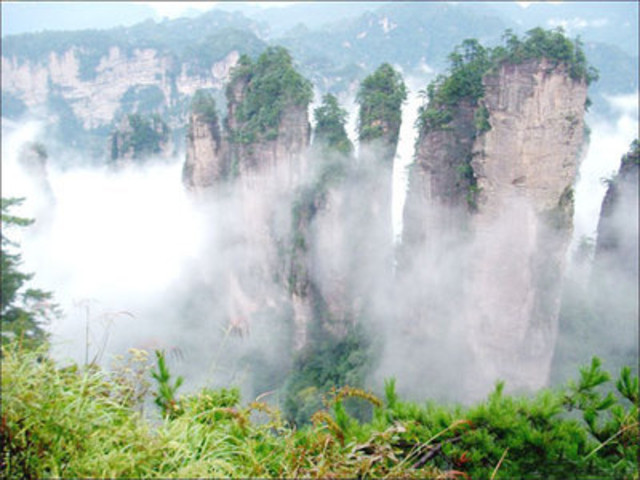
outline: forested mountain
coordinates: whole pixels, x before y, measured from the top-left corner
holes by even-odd
[[[347,97],[354,94],[357,83],[381,63],[389,62],[401,68],[406,75],[426,80],[446,68],[448,52],[465,38],[476,38],[488,45],[498,44],[503,31],[508,27],[519,33],[536,24],[566,26],[570,35],[581,35],[589,59],[600,72],[600,80],[590,89],[594,110],[607,113],[609,106],[602,96],[637,91],[638,55],[635,49],[619,39],[637,36],[637,24],[627,19],[638,12],[635,4],[613,4],[604,12],[597,6],[582,7],[534,5],[525,10],[513,5],[460,5],[453,2],[387,2],[361,5],[337,4],[334,16],[330,5],[315,4],[305,5],[297,4],[264,12],[249,8],[242,13],[231,4],[193,17],[157,22],[150,20],[128,27],[68,32],[56,30],[3,37],[2,115],[6,118],[15,118],[28,112],[36,113],[45,109],[58,118],[54,125],[63,141],[86,147],[88,141],[93,155],[104,156],[106,137],[127,113],[159,113],[176,132],[174,140],[181,147],[188,102],[197,88],[211,88],[219,103],[223,100],[222,87],[232,63],[242,54],[257,55],[269,44],[279,44],[288,48],[305,76],[311,80],[320,93],[329,92]],[[129,74],[145,68],[147,75]],[[102,93],[100,102],[94,99],[99,89]],[[110,92],[101,88],[106,81]]]

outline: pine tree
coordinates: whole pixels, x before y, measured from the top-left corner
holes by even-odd
[[[13,198],[2,198],[1,205],[2,216],[1,253],[1,284],[0,313],[2,328],[2,341],[3,345],[13,338],[18,338],[24,347],[35,347],[47,340],[47,334],[42,326],[51,316],[57,314],[57,307],[50,302],[52,294],[38,289],[28,288],[27,284],[32,278],[34,274],[22,272],[19,268],[22,262],[21,252],[13,250],[19,248],[18,244],[6,236],[6,232],[12,227],[26,227],[32,224],[33,220],[15,216],[9,213],[10,208],[20,205],[25,199]]]

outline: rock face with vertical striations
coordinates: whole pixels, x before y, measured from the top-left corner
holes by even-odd
[[[483,103],[488,112],[491,129],[478,136],[474,145],[472,165],[478,188],[477,211],[470,220],[475,242],[470,257],[468,308],[466,315],[468,343],[479,364],[486,366],[477,378],[503,378],[514,387],[539,388],[546,384],[555,345],[565,259],[572,232],[573,190],[583,138],[583,120],[587,89],[586,81],[572,79],[563,67],[554,67],[544,59],[528,61],[518,65],[504,64],[498,72],[484,77],[485,93]]]
[[[618,173],[609,183],[602,207],[597,232],[597,240],[595,256],[596,268],[613,268],[626,272],[630,277],[638,279],[638,207],[640,164],[640,143],[635,139],[630,150],[623,158]]]
[[[629,152],[623,156],[620,168],[617,174],[609,183],[602,207],[597,230],[597,242],[589,286],[589,299],[594,309],[595,325],[591,328],[597,333],[593,338],[598,340],[593,348],[609,363],[617,367],[637,363],[638,355],[638,326],[639,304],[638,295],[639,273],[639,217],[640,145],[636,139],[633,143]]]
[[[385,295],[393,281],[392,264],[393,255],[391,211],[392,170],[401,120],[401,107],[407,93],[401,76],[389,64],[382,64],[377,70],[363,80],[358,95],[360,148],[357,158],[351,155],[352,148],[344,129],[347,114],[338,105],[335,97],[327,95],[316,113],[317,127],[313,155],[314,167],[309,183],[299,192],[294,209],[294,220],[297,224],[294,245],[296,252],[298,271],[294,271],[294,306],[299,300],[302,312],[311,312],[316,334],[335,341],[342,339],[363,319],[372,320],[382,312],[378,305],[390,303]]]
[[[186,147],[186,157],[183,169],[183,182],[188,190],[198,193],[211,188],[216,182],[224,179],[228,174],[228,145],[223,142],[215,102],[211,96],[202,91],[197,91],[192,102],[192,109],[189,119]]]
[[[537,388],[546,385],[555,344],[565,256],[571,236],[573,207],[572,190],[583,142],[583,122],[587,85],[585,78],[572,78],[566,66],[540,57],[517,62],[502,62],[482,76],[482,94],[475,99],[468,97],[446,106],[447,119],[435,127],[423,126],[416,147],[416,159],[412,167],[404,216],[403,244],[399,256],[400,282],[415,293],[407,303],[404,328],[421,337],[421,342],[438,344],[438,352],[456,350],[465,375],[464,390],[473,397],[485,394],[497,379],[504,379],[511,388]],[[433,359],[436,370],[441,361],[446,368],[448,352]]]
[[[107,126],[122,108],[126,101],[132,98],[135,106],[142,106],[146,95],[153,93],[154,109],[169,109],[174,102],[193,95],[196,90],[206,88],[221,88],[228,79],[230,71],[239,57],[238,50],[233,50],[213,64],[204,72],[197,72],[188,61],[177,63],[174,56],[153,48],[135,48],[131,50],[106,43],[106,50],[89,69],[83,62],[88,50],[80,46],[72,46],[66,50],[57,52],[53,50],[41,61],[22,58],[20,52],[2,51],[2,90],[11,93],[30,108],[46,104],[50,97],[58,96],[68,103],[73,115],[86,130]]]
[[[220,216],[221,228],[234,243],[223,247],[239,252],[224,274],[228,281],[229,314],[231,328],[240,331],[248,331],[252,318],[268,310],[286,309],[288,288],[287,281],[290,265],[285,253],[290,238],[292,193],[301,182],[306,166],[304,154],[309,145],[310,127],[307,109],[312,96],[310,84],[293,69],[291,56],[283,48],[268,48],[255,62],[242,56],[227,87],[227,114],[223,130],[219,130],[215,106],[205,108],[210,114],[199,112],[198,98],[194,102],[187,142],[187,156],[183,170],[183,181],[188,188],[206,196],[214,195],[225,204],[225,212]],[[296,344],[305,342],[305,318],[295,320]]]

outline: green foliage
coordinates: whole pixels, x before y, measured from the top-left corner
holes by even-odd
[[[260,55],[255,63],[246,55],[242,56],[233,71],[231,80],[227,88],[227,97],[230,102],[235,102],[233,91],[239,84],[243,90],[243,97],[237,108],[237,119],[240,125],[237,131],[231,131],[232,140],[242,143],[252,143],[259,140],[274,140],[277,136],[281,117],[285,109],[296,106],[301,107],[307,107],[312,98],[312,87],[309,81],[300,75],[294,68],[291,56],[287,50],[281,47],[269,47]]]
[[[401,107],[407,96],[406,87],[401,75],[397,72],[387,63],[382,63],[375,72],[364,79],[361,83],[356,99],[360,106],[359,115],[359,135],[360,141],[369,141],[383,137],[388,144],[395,145],[398,138],[401,119]]]
[[[48,337],[42,325],[47,322],[49,317],[57,314],[57,307],[50,303],[52,295],[39,289],[27,288],[27,283],[33,278],[33,274],[28,274],[19,270],[22,262],[20,253],[11,250],[19,246],[6,235],[14,227],[26,227],[32,224],[33,220],[11,215],[10,209],[21,204],[25,199],[9,198],[1,198],[2,223],[0,268],[1,280],[0,313],[2,321],[2,345],[6,343],[12,338],[18,338],[24,346],[35,347],[45,342]]]
[[[152,371],[151,374],[156,381],[158,386],[158,390],[155,394],[154,402],[162,409],[163,416],[172,418],[179,414],[181,410],[176,394],[177,390],[182,384],[184,380],[180,375],[172,385],[171,380],[171,375],[166,364],[164,352],[155,349],[157,365],[157,371]]]
[[[277,410],[259,401],[240,406],[237,389],[204,390],[182,398],[183,412],[153,425],[136,413],[131,394],[135,389],[132,378],[116,368],[110,375],[96,367],[83,370],[74,365],[60,369],[39,350],[30,352],[9,344],[3,348],[2,377],[3,414],[0,429],[2,471],[6,478],[91,477],[195,478],[240,477],[280,478],[377,477],[437,478],[638,478],[638,379],[624,368],[617,382],[618,392],[612,396],[602,394],[609,380],[597,359],[582,370],[578,381],[559,391],[543,390],[531,398],[506,395],[501,382],[486,400],[469,407],[403,402],[397,396],[393,379],[386,382],[386,403],[381,402],[373,393],[348,386],[328,391],[312,416],[312,423],[295,429],[283,423]],[[355,399],[374,410],[370,421],[357,420],[346,405]],[[584,418],[576,418],[570,410],[581,412]],[[596,421],[591,421],[589,411],[595,411]]]
[[[451,105],[466,97],[475,101],[484,95],[484,89],[482,83],[482,78],[491,65],[490,52],[475,39],[466,39],[460,46],[456,47],[454,51],[449,57],[451,74],[447,77],[440,77],[440,80],[436,80],[437,90],[433,91],[433,99],[430,92],[430,101],[443,105]]]
[[[491,126],[489,122],[489,112],[485,105],[481,105],[474,111],[474,124],[475,128],[478,133],[484,133],[490,130]]]
[[[218,121],[218,117],[215,100],[211,94],[203,90],[197,90],[192,100],[191,107],[193,113],[198,115],[203,118],[204,121],[213,125],[217,125]]]
[[[167,125],[158,114],[147,116],[139,114],[128,114],[127,119],[129,128],[125,128],[123,131],[115,133],[112,138],[111,160],[114,161],[130,153],[133,159],[141,159],[161,152],[164,143],[168,141],[169,135],[169,129]],[[122,145],[118,149],[118,138],[122,139]]]
[[[453,118],[452,107],[463,100],[468,100],[474,108],[478,101],[484,94],[482,78],[492,65],[490,57],[491,52],[474,39],[467,39],[460,45],[456,47],[449,57],[450,66],[448,75],[440,75],[428,85],[426,93],[428,100],[427,106],[420,106],[418,124],[420,129],[435,130],[444,128]],[[485,115],[475,120],[484,129],[488,124],[488,110]]]
[[[322,407],[322,397],[332,389],[340,388],[348,385],[358,387],[362,386],[370,364],[370,342],[363,330],[357,326],[351,329],[343,338],[337,338],[332,334],[319,330],[312,334],[314,339],[294,360],[294,366],[286,387],[286,397],[284,407],[287,418],[297,424],[306,424],[311,418],[312,414]]]
[[[352,152],[353,147],[348,137],[345,129],[345,125],[347,117],[347,112],[339,106],[337,98],[331,94],[325,94],[322,100],[322,105],[314,110],[314,118],[316,123],[315,132],[315,141],[324,148],[348,155]]]
[[[499,64],[504,63],[518,64],[531,59],[539,60],[544,58],[551,62],[554,68],[560,65],[567,67],[571,79],[578,81],[584,81],[589,84],[598,79],[598,73],[596,69],[588,65],[582,42],[579,38],[572,41],[565,36],[564,31],[561,27],[553,30],[546,30],[538,27],[526,32],[524,40],[520,40],[511,30],[507,30],[503,36],[504,47],[498,47],[492,52],[495,62]]]
[[[571,78],[577,81],[584,81],[588,84],[598,79],[597,71],[588,65],[580,40],[572,41],[565,36],[561,28],[549,31],[538,27],[527,32],[524,39],[519,39],[511,30],[507,30],[503,36],[503,45],[492,48],[485,48],[475,39],[464,40],[449,56],[449,71],[447,75],[439,75],[427,88],[428,105],[420,108],[418,122],[420,129],[432,130],[443,129],[453,118],[451,108],[463,101],[469,102],[471,106],[477,107],[479,101],[484,95],[483,76],[504,64],[519,64],[532,59],[540,60],[545,59],[550,62],[552,70],[562,65],[566,67]],[[485,111],[476,111],[475,122],[477,131],[481,133],[491,127],[488,122],[489,112]]]
[[[208,71],[214,63],[221,61],[232,51],[236,51],[241,52],[246,55],[258,55],[265,47],[264,42],[258,39],[253,32],[236,28],[224,28],[207,36],[199,42],[187,45],[182,56],[190,67],[189,74],[193,74],[198,69],[204,72]]]

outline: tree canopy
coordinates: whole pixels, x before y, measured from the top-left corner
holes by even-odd
[[[351,153],[353,148],[345,129],[347,114],[346,110],[341,108],[335,95],[331,94],[326,94],[322,100],[322,105],[314,110],[314,118],[316,123],[315,132],[315,141],[324,147],[347,155]]]
[[[364,79],[361,84],[356,99],[360,106],[359,117],[359,137],[361,141],[368,141],[383,137],[388,135],[388,142],[393,144],[397,141],[401,119],[401,107],[407,96],[406,87],[400,73],[395,71],[389,63],[383,63],[375,72]]]
[[[2,343],[4,344],[12,338],[18,338],[24,346],[33,347],[43,343],[48,336],[41,326],[47,319],[49,314],[54,314],[56,310],[55,305],[50,303],[52,294],[37,289],[28,288],[27,284],[32,279],[33,274],[21,272],[20,268],[22,257],[20,251],[11,251],[19,246],[7,236],[7,232],[14,227],[26,227],[32,224],[33,220],[27,219],[9,214],[10,209],[21,204],[24,199],[12,198],[1,198],[1,221],[2,225],[1,242],[1,284],[0,313],[2,321]]]
[[[532,59],[540,60],[544,58],[550,62],[553,68],[564,66],[573,80],[590,83],[599,77],[596,69],[588,65],[580,40],[573,41],[567,38],[561,28],[553,30],[545,30],[541,28],[535,28],[526,32],[524,39],[520,39],[509,29],[503,34],[503,45],[492,48],[483,47],[476,39],[465,39],[449,56],[449,70],[447,75],[440,75],[428,85],[426,92],[428,105],[421,108],[418,122],[420,127],[429,129],[440,128],[449,123],[452,118],[450,108],[465,99],[474,106],[478,106],[478,100],[484,96],[483,76],[505,64],[519,64]]]
[[[130,114],[126,117],[129,129],[125,127],[122,131],[115,132],[112,138],[111,159],[116,160],[131,151],[133,159],[141,159],[161,152],[164,143],[168,141],[169,137],[169,129],[167,125],[158,114],[147,116],[140,114]],[[121,146],[118,145],[118,137],[122,138]]]
[[[204,90],[197,90],[195,93],[191,103],[191,108],[193,113],[199,115],[206,122],[212,124],[218,124],[218,117],[215,99],[211,94]]]
[[[231,81],[227,89],[227,96],[230,101],[235,101],[232,91],[239,82],[245,82],[246,86],[243,97],[237,109],[237,119],[241,126],[238,132],[232,132],[234,140],[244,143],[249,143],[263,138],[271,141],[277,137],[278,129],[282,114],[287,107],[296,106],[307,106],[310,102],[313,95],[311,83],[296,71],[293,65],[292,57],[284,47],[268,47],[254,63],[248,56],[244,55],[240,58],[239,63],[233,71]]]

